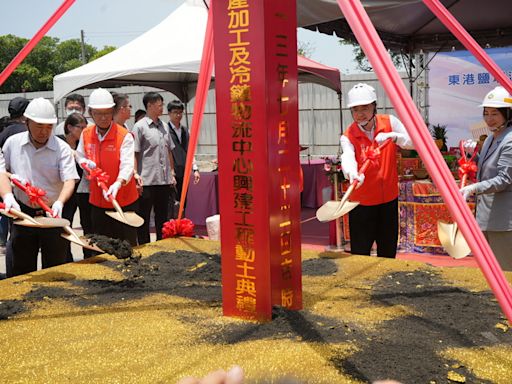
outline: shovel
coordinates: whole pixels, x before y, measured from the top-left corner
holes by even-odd
[[[112,195],[108,195],[109,198],[115,209],[115,211],[110,211],[104,212],[109,216],[116,220],[133,227],[139,227],[143,225],[144,219],[142,218],[134,212],[124,212],[117,201]],[[96,168],[92,171],[86,164],[82,164],[84,170],[89,174],[89,179],[95,179],[97,184],[103,191],[107,192],[108,190],[104,180],[105,174],[100,168]],[[102,175],[102,178],[97,176]]]
[[[69,225],[69,221],[65,219],[55,218],[50,218],[40,217],[34,218],[23,212],[12,208],[7,212],[4,210],[6,206],[2,203],[0,203],[0,213],[6,216],[17,219],[13,221],[14,224],[23,226],[32,227],[46,228],[63,227]]]
[[[457,223],[448,223],[440,220],[437,222],[438,232],[438,237],[441,244],[450,256],[455,259],[460,259],[466,257],[471,251],[471,250],[462,234],[458,229]],[[460,143],[460,148],[462,156],[462,161],[460,169],[461,171],[462,164],[467,164],[471,165],[475,163],[473,160],[478,150],[475,148],[474,152],[469,161],[467,160],[462,141]],[[463,174],[461,179],[460,188],[463,188],[467,182],[468,175],[467,171],[463,170]]]
[[[91,244],[90,241],[80,236],[72,229],[68,220],[57,218],[48,218],[46,219],[54,220],[64,220],[66,225],[59,225],[63,228],[66,233],[60,235],[64,238],[69,241],[79,245],[87,249],[93,250],[99,252],[104,253],[104,251],[95,245]],[[15,179],[10,179],[14,184],[31,198],[32,196],[31,190],[35,187],[28,185],[29,186],[24,185]],[[53,216],[53,212],[51,208],[43,201],[42,196],[36,196],[35,199],[36,203],[46,212]],[[45,219],[46,218],[38,218],[37,220]],[[43,220],[43,224],[46,220]]]
[[[354,180],[345,193],[340,201],[334,201],[332,200],[324,204],[317,210],[316,215],[317,219],[321,222],[325,222],[333,220],[345,215],[359,205],[361,203],[347,200],[360,182],[358,180]],[[358,172],[364,174],[370,165],[371,163],[371,159],[366,159]],[[387,145],[392,141],[389,139],[376,148],[378,153]]]
[[[471,251],[463,235],[458,229],[457,223],[449,223],[439,220],[437,223],[438,235],[439,241],[446,251],[452,258],[456,259],[460,259],[466,257]],[[464,175],[461,181],[460,188],[465,187],[467,175]]]

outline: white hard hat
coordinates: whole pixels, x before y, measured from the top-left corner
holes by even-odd
[[[487,93],[480,107],[506,108],[512,108],[512,97],[505,88],[501,86],[497,86],[496,88]]]
[[[350,108],[355,106],[366,105],[376,102],[377,98],[375,90],[372,86],[364,83],[358,83],[348,92],[347,107]]]
[[[110,92],[102,88],[98,88],[92,92],[89,98],[88,107],[94,109],[105,109],[112,108],[115,104],[112,96]]]
[[[25,117],[37,123],[44,124],[55,124],[57,121],[54,105],[48,100],[43,98],[34,98],[28,105],[24,113]]]

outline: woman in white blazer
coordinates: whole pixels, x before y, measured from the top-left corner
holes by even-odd
[[[482,104],[483,110],[483,117],[491,133],[484,143],[479,156],[477,177],[478,182],[460,189],[466,199],[471,194],[477,194],[476,219],[488,242],[503,270],[512,271],[512,137],[512,97],[503,87],[498,86],[486,95]]]

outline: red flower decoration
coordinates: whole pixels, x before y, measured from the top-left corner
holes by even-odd
[[[100,168],[96,167],[98,168],[92,169],[90,171],[90,175],[85,177],[89,180],[95,180],[96,178],[97,183],[102,183],[107,184],[109,179],[109,175],[104,171]]]
[[[476,181],[476,175],[478,170],[478,166],[477,165],[474,161],[463,158],[458,159],[459,166],[458,171],[459,177],[461,180],[464,175],[467,175],[468,179],[473,180],[471,181]]]
[[[27,191],[25,191],[28,197],[30,202],[33,204],[38,204],[39,199],[41,199],[46,202],[46,191],[40,188],[31,185],[31,184],[27,183],[25,186],[26,190]]]
[[[162,230],[162,236],[164,239],[167,238],[182,236],[187,237],[192,237],[194,233],[194,223],[189,219],[184,218],[180,220],[171,219],[164,224]]]

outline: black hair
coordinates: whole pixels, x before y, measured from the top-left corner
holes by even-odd
[[[512,108],[504,107],[500,108],[496,108],[498,112],[502,115],[506,122],[506,124],[507,124],[512,121]],[[482,113],[484,114],[485,110],[485,108],[484,108]]]
[[[86,107],[85,100],[83,96],[77,93],[73,93],[73,94],[68,95],[65,100],[65,104],[63,105],[67,106],[68,103],[72,101],[78,102],[82,107],[83,111],[87,110],[86,109]]]
[[[4,128],[8,126],[10,121],[10,116],[4,116],[0,118],[0,132],[4,130]]]
[[[151,103],[155,102],[159,100],[163,102],[163,98],[159,93],[155,92],[149,92],[145,94],[143,98],[143,103],[146,109],[147,109],[149,103]]]
[[[181,101],[176,99],[171,101],[167,104],[167,108],[168,112],[171,112],[173,109],[184,110],[184,105]]]
[[[138,109],[135,113],[134,117],[135,121],[139,121],[138,120],[146,115],[146,111],[141,109]]]
[[[87,121],[86,119],[81,113],[75,112],[69,115],[66,119],[64,123],[64,131],[67,136],[68,132],[69,134],[68,125],[76,126],[81,123],[86,123],[87,125]]]
[[[129,96],[127,94],[123,93],[112,92],[113,99],[115,104],[114,107],[114,114],[116,114],[122,106],[122,104],[125,102],[123,101],[129,100]]]

